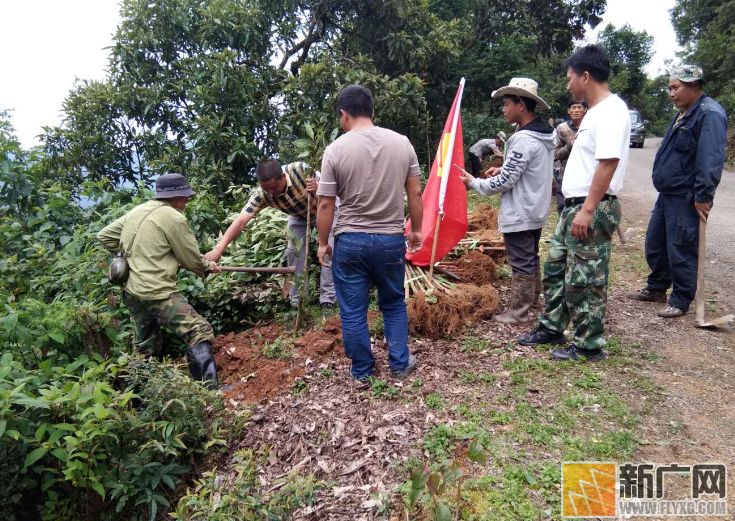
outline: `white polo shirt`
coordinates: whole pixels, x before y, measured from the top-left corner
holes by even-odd
[[[622,189],[627,168],[631,127],[629,109],[623,100],[614,94],[609,96],[590,109],[586,113],[578,131],[565,170],[562,186],[562,192],[565,198],[584,197],[588,195],[595,172],[600,160],[605,159],[620,159],[607,193],[615,196]]]

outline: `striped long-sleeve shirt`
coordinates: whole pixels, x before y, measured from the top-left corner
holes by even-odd
[[[307,197],[306,182],[308,165],[303,162],[294,162],[282,167],[286,177],[286,187],[283,193],[273,197],[260,187],[255,188],[251,194],[247,204],[243,209],[242,213],[255,215],[263,209],[269,206],[292,216],[300,217],[305,219],[307,215]],[[312,216],[316,215],[316,197],[312,197]]]

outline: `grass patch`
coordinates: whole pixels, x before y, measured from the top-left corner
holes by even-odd
[[[618,285],[626,283],[635,284],[639,280],[644,278],[651,272],[645,259],[645,254],[640,246],[624,245],[618,244],[618,238],[613,238],[613,252],[611,256],[609,269],[610,275],[610,285]]]
[[[273,359],[288,359],[293,357],[293,340],[278,338],[271,343],[265,343],[261,350],[262,353],[265,357]]]
[[[560,519],[559,503],[560,461],[610,460],[621,461],[632,457],[638,445],[635,432],[648,399],[640,399],[661,391],[636,369],[644,363],[636,355],[642,346],[620,338],[612,338],[609,342],[610,357],[604,362],[595,364],[575,362],[557,363],[544,358],[517,357],[499,362],[505,375],[477,371],[461,373],[458,378],[472,392],[463,394],[458,405],[452,406],[450,394],[434,391],[424,397],[427,408],[448,410],[455,420],[429,426],[419,445],[427,456],[425,463],[430,468],[439,468],[442,463],[461,454],[467,440],[477,440],[486,452],[489,463],[479,474],[475,472],[464,483],[459,501],[459,520],[499,519],[503,520]],[[640,404],[634,413],[618,391],[621,379],[633,383]],[[488,340],[469,336],[462,344],[466,352],[481,351],[491,348]],[[457,499],[455,490],[442,498],[456,512]],[[668,430],[674,433],[680,430],[679,424],[671,423]]]
[[[493,341],[472,336],[465,339],[462,343],[460,349],[461,353],[479,353],[500,345],[499,342]]]
[[[401,393],[400,389],[381,379],[371,377],[369,380],[372,395],[377,398],[384,398],[389,400],[396,399]]]
[[[426,395],[425,400],[424,399],[426,406],[430,409],[436,410],[440,410],[445,407],[445,403],[442,396],[441,392],[436,392]]]

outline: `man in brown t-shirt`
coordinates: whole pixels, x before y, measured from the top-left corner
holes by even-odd
[[[373,100],[371,92],[362,86],[353,85],[342,90],[337,99],[336,110],[345,133],[325,150],[322,162],[317,221],[319,236],[319,259],[323,266],[330,267],[327,258],[333,255],[328,240],[334,217],[335,198],[340,197],[340,215],[334,230],[334,251],[331,268],[340,311],[345,352],[352,361],[351,375],[358,380],[365,380],[372,375],[374,363],[367,320],[370,286],[375,285],[378,291],[379,307],[384,317],[384,331],[389,354],[389,365],[395,378],[405,378],[412,373],[418,363],[408,350],[408,322],[403,290],[406,247],[404,233],[404,189],[407,195],[412,228],[408,236],[408,248],[411,253],[419,250],[423,242],[421,230],[423,209],[421,197],[420,171],[415,151],[406,137],[373,124]]]

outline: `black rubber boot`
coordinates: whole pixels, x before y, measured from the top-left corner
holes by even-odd
[[[549,329],[539,322],[537,326],[530,332],[520,335],[517,340],[520,345],[531,346],[542,344],[548,344],[557,345],[567,343],[563,333],[556,332]]]
[[[210,351],[210,342],[203,342],[195,346],[187,348],[187,356],[190,372],[193,378],[198,381],[204,381],[207,388],[214,391],[218,388],[216,363]]]

